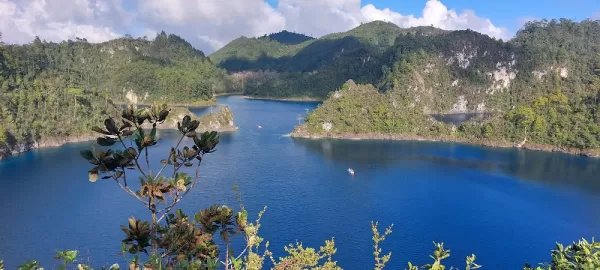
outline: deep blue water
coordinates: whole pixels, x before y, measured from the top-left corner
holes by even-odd
[[[277,256],[281,255],[285,244],[300,241],[309,246],[317,246],[333,236],[339,249],[335,258],[345,269],[372,269],[370,221],[379,221],[381,225],[394,224],[394,232],[382,246],[393,253],[388,269],[404,269],[408,260],[421,264],[428,262],[433,241],[443,241],[452,252],[451,265],[463,268],[465,256],[474,252],[485,269],[518,269],[526,262],[547,261],[555,242],[570,242],[581,237],[600,236],[600,161],[576,156],[509,149],[495,149],[447,143],[327,140],[318,141],[296,140],[285,136],[298,122],[297,118],[317,104],[251,100],[230,96],[218,100],[232,108],[239,131],[223,137],[217,151],[206,159],[202,167],[202,181],[181,205],[190,212],[214,203],[238,204],[233,187],[237,185],[247,209],[254,215],[264,206],[269,206],[263,220],[262,233]],[[60,249],[79,249],[84,260],[101,267],[124,259],[119,253],[122,234],[118,227],[133,215],[146,218],[144,209],[108,180],[91,183],[87,181],[88,163],[79,157],[79,150],[89,147],[89,143],[76,143],[57,148],[34,151],[0,162],[0,255],[10,270],[27,259],[36,258],[51,269],[53,252]],[[163,151],[173,144],[174,132],[162,132],[158,150]],[[357,174],[353,178],[345,171],[350,166]]]

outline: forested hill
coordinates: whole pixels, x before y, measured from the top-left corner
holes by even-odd
[[[43,42],[38,39],[27,45],[2,45],[3,58],[0,76],[1,90],[7,93],[22,88],[26,88],[35,80],[46,73],[55,73],[64,79],[70,88],[76,88],[86,91],[95,91],[105,94],[118,101],[129,99],[141,102],[163,101],[167,102],[198,101],[202,102],[211,99],[214,91],[224,87],[224,73],[213,65],[205,55],[178,36],[162,32],[153,40],[126,37],[102,43],[93,44],[81,39],[65,41],[58,43]]]
[[[302,43],[306,41],[313,40],[314,38],[306,35],[287,31],[283,29],[283,31],[275,33],[270,34],[259,38],[260,39],[266,39],[276,41],[282,44],[291,45]]]
[[[256,38],[241,37],[232,41],[222,48],[210,55],[211,60],[217,65],[230,71],[253,70],[263,70],[276,67],[283,68],[279,63],[272,63],[276,59],[281,59],[288,58],[296,54],[303,48],[312,42],[314,38],[300,34],[286,31],[275,33]]]
[[[225,90],[226,73],[213,65],[203,52],[193,48],[188,42],[175,35],[168,35],[162,31],[154,40],[126,37],[95,44],[82,39],[72,40],[55,43],[42,41],[38,38],[26,45],[14,45],[0,44],[0,153],[29,146],[46,138],[63,138],[88,132],[92,124],[98,122],[102,117],[102,112],[109,108],[108,99],[118,102],[150,103],[155,102],[175,104],[205,104],[214,101],[213,92]]]
[[[540,147],[551,146],[560,149],[593,149],[596,153],[600,153],[600,21],[585,21],[578,23],[567,20],[554,20],[527,23],[511,41],[503,42],[472,31],[455,31],[434,35],[405,35],[397,38],[394,45],[384,55],[382,64],[383,72],[380,78],[370,82],[373,86],[349,84],[332,94],[323,106],[310,115],[306,124],[301,131],[314,135],[379,134],[454,140],[492,144]],[[477,121],[468,121],[457,126],[436,121],[431,115],[440,113],[480,113],[486,117]]]
[[[324,97],[333,89],[340,87],[346,80],[351,79],[360,82],[367,82],[374,83],[382,77],[382,65],[389,65],[389,55],[386,54],[393,45],[397,37],[409,35],[424,35],[429,36],[442,34],[447,32],[431,27],[401,28],[389,22],[375,21],[358,26],[346,32],[329,34],[317,39],[312,39],[296,44],[284,44],[273,39],[257,38],[240,38],[233,41],[210,56],[214,63],[230,72],[235,74],[237,91],[243,91],[248,95],[283,97]]]

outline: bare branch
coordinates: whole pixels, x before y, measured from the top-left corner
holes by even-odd
[[[128,187],[123,185],[122,183],[117,180],[119,179],[115,179],[115,181],[120,187],[123,190],[127,193],[131,195],[133,197],[140,201],[142,204],[146,204],[145,200],[139,196]]]
[[[173,208],[192,190],[198,181],[199,179],[199,169],[201,164],[201,160],[199,160],[197,165],[196,168],[194,180],[192,182],[189,188],[184,192],[180,195],[176,195],[176,196],[171,204],[161,210],[157,211],[157,214],[163,213],[162,214],[157,220],[157,222],[160,222],[172,209]]]
[[[183,134],[178,141],[175,147],[173,148],[177,151],[178,148],[182,141],[185,136],[185,134]],[[156,177],[159,177],[162,173],[166,166],[167,166],[168,162],[166,163],[163,164],[163,165],[156,175]],[[169,152],[169,157],[167,159],[170,157],[170,153]]]
[[[141,167],[138,162],[138,160],[140,156],[141,152],[140,152],[136,158],[134,158],[134,161],[137,167],[140,172],[144,177],[145,178],[147,178],[147,176],[145,172]],[[118,138],[120,142],[126,151],[127,148],[128,150],[128,148],[125,144],[121,136],[119,135],[117,135]]]

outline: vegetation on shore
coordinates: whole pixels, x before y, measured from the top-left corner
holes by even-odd
[[[58,43],[46,42],[37,38],[29,44],[21,45],[9,45],[0,43],[0,156],[6,156],[12,152],[35,147],[38,142],[46,140],[63,140],[87,134],[92,125],[115,111],[109,104],[109,99],[121,103],[147,104],[157,101],[173,104],[210,105],[215,103],[214,92],[223,92],[227,83],[225,72],[214,66],[204,54],[176,35],[168,35],[162,31],[154,40],[126,37],[95,44],[89,43],[84,39],[71,40]]]
[[[537,150],[560,151],[591,156],[598,156],[600,152],[600,126],[583,110],[574,108],[563,93],[557,92],[540,97],[530,104],[520,105],[511,110],[488,115],[482,119],[464,122],[458,125],[442,122],[412,106],[405,100],[395,98],[393,92],[380,93],[373,85],[358,85],[350,80],[339,90],[332,93],[329,98],[307,116],[304,123],[293,130],[292,137],[321,138],[325,137],[350,139],[354,138],[371,139],[451,141],[499,147],[510,147],[514,146]]]
[[[600,60],[597,53],[600,49],[600,21],[586,21],[575,23],[567,20],[530,22],[507,44],[471,31],[457,31],[431,35],[407,35],[397,39],[393,48],[394,63],[374,86],[347,83],[331,94],[326,102],[307,117],[305,125],[297,129],[295,134],[303,137],[342,136],[349,134],[378,134],[402,137],[415,137],[501,145],[531,146],[537,149],[548,149],[597,155],[600,151]],[[477,121],[469,121],[456,125],[436,121],[429,115],[437,113],[481,113],[487,116]]]
[[[236,131],[238,129],[234,122],[233,113],[227,106],[217,106],[215,110],[200,116],[197,116],[185,107],[173,107],[169,108],[170,114],[158,128],[161,129],[177,129],[177,121],[187,114],[193,119],[201,122],[197,129],[204,131],[210,130],[224,133]],[[0,145],[0,160],[7,157],[36,148],[54,147],[73,142],[87,141],[95,139],[95,135],[87,131],[81,131],[83,132],[71,135],[66,134],[61,136],[53,137],[45,136],[28,144],[10,144],[7,136],[7,132],[1,133],[5,136],[0,138],[0,143],[6,142]],[[130,106],[134,110],[139,110],[156,105],[145,106],[141,106],[140,109],[133,105],[128,105],[124,107]],[[112,106],[113,116],[119,107]],[[151,128],[151,125],[143,125],[143,128]]]

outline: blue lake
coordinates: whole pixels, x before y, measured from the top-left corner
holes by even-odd
[[[393,253],[388,269],[404,269],[408,260],[425,265],[433,248],[432,241],[443,242],[452,252],[448,264],[463,268],[465,256],[475,253],[478,261],[486,269],[520,269],[525,262],[535,263],[550,260],[549,252],[557,241],[567,243],[582,237],[600,236],[600,160],[560,154],[507,149],[495,149],[448,143],[324,140],[316,141],[293,139],[285,136],[298,123],[298,119],[317,104],[253,100],[231,96],[219,98],[220,103],[230,105],[240,131],[229,135],[223,135],[217,151],[207,157],[201,168],[202,181],[180,206],[190,212],[217,202],[237,206],[235,187],[239,190],[244,204],[254,216],[264,205],[269,207],[263,219],[262,236],[269,241],[276,256],[282,256],[284,245],[298,241],[315,247],[334,236],[338,249],[335,258],[344,269],[372,269],[372,253],[370,221],[378,221],[382,227],[394,223],[394,232],[382,246]],[[90,183],[87,179],[89,164],[79,156],[79,151],[89,147],[90,143],[76,143],[57,148],[34,151],[0,162],[0,258],[4,258],[7,269],[14,269],[19,264],[34,257],[52,270],[54,251],[64,249],[78,249],[82,260],[98,267],[124,261],[119,252],[123,235],[119,228],[130,216],[147,217],[145,209],[121,191],[115,183],[107,180]],[[156,151],[164,151],[174,144],[175,132],[163,131]],[[357,174],[353,178],[345,170],[351,166]]]

